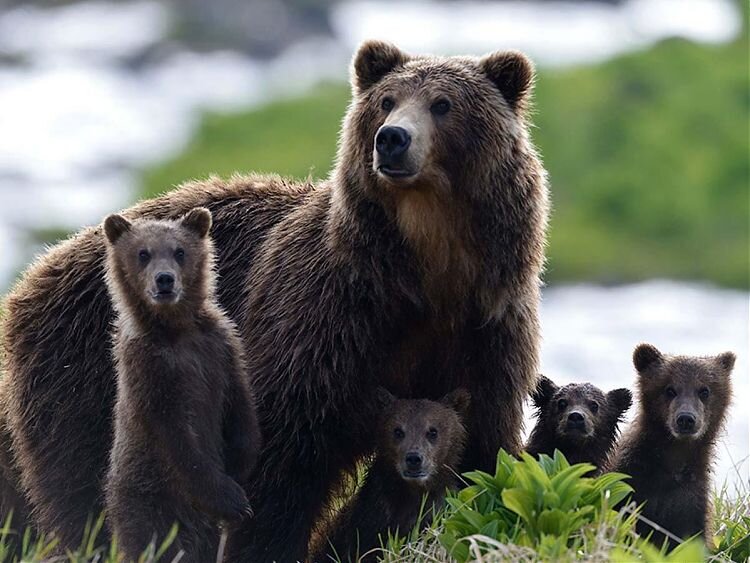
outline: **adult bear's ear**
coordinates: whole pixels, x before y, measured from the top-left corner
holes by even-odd
[[[633,355],[633,362],[635,367],[639,374],[643,374],[647,369],[663,362],[664,357],[660,351],[655,346],[645,343],[641,343],[635,349]]]
[[[527,100],[533,86],[535,73],[533,63],[522,53],[515,51],[504,51],[490,54],[480,59],[479,67],[495,85],[499,90],[510,107],[515,111],[521,113],[525,110]]]
[[[188,212],[181,220],[181,225],[197,234],[201,239],[207,236],[212,224],[212,219],[211,212],[207,209],[203,207],[197,207]]]
[[[444,396],[440,401],[443,404],[453,409],[465,418],[468,414],[471,401],[471,396],[467,389],[461,388],[457,388]]]
[[[630,390],[626,388],[618,388],[607,393],[607,402],[612,405],[617,412],[618,418],[628,410],[632,404],[632,394]]]
[[[376,391],[376,398],[378,403],[381,408],[385,408],[389,406],[397,400],[386,388],[382,387],[378,387]]]
[[[535,407],[541,409],[545,407],[558,391],[558,386],[550,379],[543,375],[540,375],[537,385],[534,391],[532,392],[531,397]]]
[[[370,40],[363,43],[359,48],[353,59],[352,74],[352,84],[358,93],[362,93],[374,85],[395,68],[404,64],[409,60],[409,56],[392,44],[375,40]]]
[[[115,244],[120,237],[132,227],[132,223],[117,213],[107,216],[104,222],[104,230],[106,237],[110,244]]]
[[[730,374],[734,366],[736,359],[736,355],[732,352],[725,352],[715,357],[714,360],[725,372],[728,376]]]

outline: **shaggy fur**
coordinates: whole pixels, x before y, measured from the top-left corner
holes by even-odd
[[[379,394],[383,410],[376,426],[377,447],[374,460],[367,474],[365,484],[339,513],[327,532],[317,538],[319,545],[313,551],[312,561],[374,561],[378,559],[379,547],[386,542],[389,534],[408,534],[418,525],[422,529],[429,525],[435,511],[443,504],[446,488],[453,486],[456,481],[456,474],[466,437],[461,418],[467,414],[470,400],[467,392],[460,389],[446,395],[438,402],[423,400],[398,400],[383,389]],[[424,475],[418,478],[411,476],[406,456],[415,454],[421,456]]]
[[[354,96],[343,127],[337,163],[330,179],[315,185],[291,185],[277,178],[255,177],[193,183],[125,212],[125,217],[173,218],[200,204],[211,209],[215,222],[212,233],[218,254],[220,303],[240,327],[265,441],[258,472],[248,492],[257,517],[245,522],[232,547],[234,561],[291,561],[305,558],[310,531],[331,490],[375,447],[369,427],[375,415],[374,391],[381,384],[399,396],[437,398],[460,386],[475,397],[467,421],[468,438],[463,467],[492,469],[498,448],[519,452],[523,402],[537,380],[539,277],[543,266],[547,209],[546,176],[528,136],[525,112],[532,72],[530,63],[520,54],[497,53],[482,59],[411,57],[381,42],[365,43],[355,57]],[[103,337],[113,312],[102,280],[103,242],[100,229],[95,227],[54,248],[29,270],[10,296],[4,333],[12,400],[10,421],[17,461],[40,523],[74,545],[88,513],[100,507],[100,480],[105,469],[114,393],[114,372]],[[381,99],[387,94],[398,104],[415,102],[416,113],[434,132],[416,174],[408,182],[387,178],[374,169],[374,137],[388,116]],[[432,112],[436,97],[450,98],[450,111],[440,116]],[[449,241],[450,259],[443,260],[441,239]]]
[[[107,470],[112,437],[116,379],[108,335],[114,315],[104,279],[105,243],[102,226],[87,229],[50,250],[32,265],[8,297],[3,334],[8,369],[2,392],[7,395],[9,423],[13,438],[14,457],[33,508],[34,518],[43,530],[56,532],[63,548],[77,549],[89,515],[96,518],[103,509],[102,485]],[[159,198],[142,203],[123,213],[126,218],[176,219],[198,205],[211,209],[214,221],[211,232],[217,250],[218,299],[234,322],[241,318],[245,276],[270,227],[306,199],[313,186],[292,184],[276,177],[247,176],[221,181],[215,178],[188,184]]]
[[[638,504],[645,503],[642,514],[678,537],[685,538],[697,534],[704,536],[708,533],[710,470],[714,455],[716,437],[722,427],[731,397],[730,375],[735,361],[734,353],[729,352],[713,357],[666,356],[650,344],[642,344],[635,349],[634,362],[638,375],[639,413],[623,437],[609,465],[608,470],[622,472],[632,476],[629,482],[634,488],[633,500]],[[691,415],[695,422],[689,432],[679,426],[677,417]],[[649,525],[639,521],[637,531],[644,535],[653,531]],[[654,532],[652,541],[660,545],[666,539],[662,533]],[[676,542],[669,540],[673,548]]]
[[[218,521],[237,522],[250,513],[250,506],[241,484],[247,482],[256,460],[260,439],[253,401],[247,382],[242,347],[235,326],[215,302],[212,248],[208,233],[212,220],[208,209],[194,209],[178,222],[141,220],[131,223],[118,215],[109,216],[103,225],[108,239],[107,284],[118,316],[113,337],[118,389],[115,411],[115,434],[106,489],[106,507],[112,530],[127,559],[135,561],[152,540],[159,546],[176,522],[179,526],[178,535],[164,556],[169,561],[183,550],[183,560],[198,563],[215,560],[219,537]],[[174,276],[174,290],[159,293],[154,281],[167,273]]]
[[[543,375],[532,397],[536,409],[537,423],[531,433],[525,450],[535,457],[541,454],[553,455],[555,449],[560,450],[571,464],[587,462],[601,468],[615,444],[619,432],[618,427],[632,402],[632,394],[628,389],[622,388],[613,390],[605,394],[598,388],[588,383],[579,384],[575,383],[559,387]]]

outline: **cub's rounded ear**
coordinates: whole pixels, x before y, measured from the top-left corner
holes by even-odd
[[[471,401],[471,396],[468,390],[461,388],[457,388],[444,396],[440,401],[443,404],[453,409],[465,418],[468,414]]]
[[[658,363],[662,362],[664,358],[661,352],[654,346],[650,344],[642,343],[635,348],[633,355],[633,362],[636,369],[639,373],[642,373],[650,367]]]
[[[364,92],[378,82],[387,74],[397,67],[402,65],[409,60],[409,56],[394,45],[386,42],[375,40],[370,40],[363,43],[359,48],[353,59],[352,74],[352,84],[357,92]]]
[[[514,111],[522,113],[526,107],[526,102],[533,87],[535,72],[533,63],[522,53],[515,51],[503,51],[490,54],[480,59],[479,67],[495,85],[499,90],[508,104]]]
[[[632,404],[632,392],[626,388],[618,388],[607,393],[607,402],[613,406],[618,411],[618,415],[623,413],[629,409]]]
[[[201,207],[197,207],[188,212],[188,213],[181,218],[181,225],[190,230],[202,238],[206,237],[208,234],[212,225],[212,218],[211,213],[207,208]]]
[[[550,379],[543,375],[540,375],[535,389],[531,395],[532,401],[535,406],[540,409],[544,407],[552,399],[559,389],[557,385]]]
[[[389,406],[396,401],[395,396],[390,393],[386,388],[382,387],[378,387],[376,391],[376,399],[378,404],[381,408],[385,408]]]
[[[729,374],[732,370],[735,364],[736,358],[735,353],[727,351],[715,357],[715,362],[716,362]]]
[[[119,214],[111,214],[105,218],[104,225],[104,230],[106,237],[110,244],[115,244],[120,237],[132,227],[133,224]]]

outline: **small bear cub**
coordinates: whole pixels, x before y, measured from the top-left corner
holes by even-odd
[[[418,523],[421,529],[428,526],[436,509],[442,506],[447,488],[455,486],[457,481],[456,474],[466,439],[466,431],[463,421],[469,411],[470,395],[465,389],[456,389],[438,401],[397,399],[384,389],[378,388],[378,399],[383,409],[377,425],[377,442],[375,456],[362,487],[341,511],[329,527],[329,533],[323,533],[318,540],[319,546],[313,550],[313,561],[377,561],[379,547],[387,541],[388,533],[408,534]]]
[[[252,513],[243,485],[248,481],[256,460],[260,439],[253,398],[246,379],[242,348],[234,325],[218,305],[214,290],[213,251],[209,233],[212,221],[209,210],[197,207],[176,221],[138,220],[131,222],[120,215],[111,215],[103,222],[107,248],[106,281],[117,316],[113,336],[113,352],[118,376],[114,439],[106,485],[106,505],[110,526],[128,560],[136,561],[152,541],[158,547],[176,522],[179,532],[164,558],[170,561],[182,550],[182,561],[202,562],[215,560],[220,534],[218,524],[239,521]]]
[[[638,376],[639,411],[613,456],[609,469],[633,476],[629,482],[634,489],[632,500],[639,504],[646,503],[641,514],[681,539],[698,534],[706,535],[709,510],[710,468],[714,455],[716,437],[722,427],[731,397],[730,375],[735,362],[735,355],[729,351],[714,357],[667,356],[650,344],[641,344],[634,351],[633,360]],[[659,546],[667,539],[671,548],[678,542],[655,530],[650,540]],[[651,533],[652,527],[640,520],[636,529],[642,536]]]
[[[626,388],[615,389],[605,394],[598,388],[589,383],[574,383],[559,387],[545,376],[541,376],[532,398],[536,411],[537,422],[530,435],[526,449],[528,453],[536,457],[540,454],[553,455],[555,449],[560,450],[571,464],[587,462],[601,468],[615,444],[618,434],[618,427],[632,403],[632,393]]]

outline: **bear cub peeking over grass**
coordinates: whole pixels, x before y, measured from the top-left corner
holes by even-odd
[[[730,375],[735,362],[735,355],[729,351],[714,357],[667,356],[650,344],[641,344],[635,350],[633,358],[638,375],[639,413],[624,436],[607,469],[632,475],[629,483],[634,488],[633,499],[638,505],[645,503],[642,515],[683,540],[698,533],[705,537],[708,532],[707,517],[710,511],[710,468],[714,455],[716,437],[722,427],[731,397]],[[639,520],[636,530],[642,535],[648,535],[654,528]],[[655,530],[651,539],[657,545],[663,545],[665,534]],[[667,537],[671,548],[678,543]]]
[[[115,411],[115,434],[106,489],[106,505],[110,526],[128,560],[136,560],[153,540],[158,548],[176,522],[180,529],[164,560],[171,560],[181,549],[184,553],[182,561],[203,562],[215,560],[219,539],[219,522],[237,522],[252,513],[244,488],[255,463],[260,440],[253,399],[245,378],[245,366],[235,326],[218,306],[215,298],[212,244],[208,235],[212,221],[209,210],[197,207],[177,221],[138,220],[131,223],[118,214],[107,217],[104,224],[107,242],[106,280],[118,315],[113,338],[118,387]]]
[[[536,408],[537,423],[530,435],[526,450],[530,454],[536,457],[540,454],[553,455],[555,449],[560,450],[571,464],[588,462],[600,469],[614,446],[618,435],[618,427],[624,415],[632,403],[632,393],[626,388],[615,389],[605,394],[599,389],[589,383],[574,383],[559,387],[547,377],[542,376],[531,398]]]
[[[319,546],[313,549],[313,561],[320,563],[327,561],[377,561],[381,546],[387,542],[389,533],[407,535],[418,525],[422,530],[429,525],[436,510],[441,509],[447,489],[456,483],[456,473],[464,447],[466,431],[463,421],[468,411],[470,400],[468,390],[455,389],[438,401],[397,399],[383,388],[378,388],[378,395],[383,411],[377,424],[377,442],[375,458],[362,487],[342,510],[329,528],[329,533],[322,533],[318,539]]]

